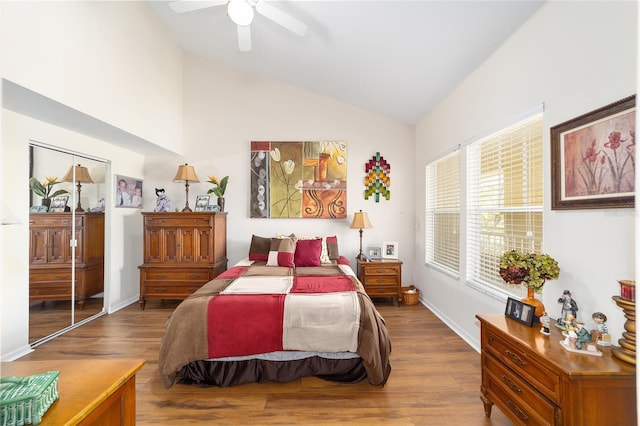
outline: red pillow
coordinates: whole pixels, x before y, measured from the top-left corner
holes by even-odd
[[[294,258],[294,263],[296,267],[311,266],[320,266],[321,264],[320,256],[322,249],[322,238],[317,239],[305,240],[297,240]]]
[[[268,255],[267,266],[282,266],[291,268],[295,267],[294,260],[294,255],[296,247],[296,241],[292,238],[287,237],[283,238],[273,238],[271,241],[271,247]]]

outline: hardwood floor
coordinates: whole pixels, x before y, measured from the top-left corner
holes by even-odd
[[[387,323],[393,346],[391,357],[392,373],[385,387],[374,387],[365,382],[347,385],[336,384],[312,377],[305,378],[284,384],[271,383],[249,384],[225,388],[178,385],[165,389],[157,372],[157,356],[164,329],[164,323],[176,305],[176,301],[149,300],[145,311],[141,311],[137,303],[111,315],[101,317],[79,328],[37,347],[35,351],[19,360],[102,358],[142,358],[148,361],[136,376],[137,425],[169,424],[174,425],[203,424],[309,424],[462,425],[512,425],[510,421],[495,407],[490,420],[485,417],[480,396],[480,355],[470,347],[422,305],[396,306],[383,300],[375,303]]]

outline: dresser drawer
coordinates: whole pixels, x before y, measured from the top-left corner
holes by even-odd
[[[176,218],[175,216],[166,218],[160,217],[145,217],[145,227],[148,228],[154,227],[165,228],[165,227],[178,228],[187,227],[185,228],[202,227],[211,227],[211,217],[194,217]]]
[[[512,406],[507,405],[507,410],[511,410],[521,421],[527,423],[524,418],[518,415],[520,412],[525,416],[529,418],[529,424],[555,424],[557,407],[543,397],[527,383],[508,369],[502,365],[490,355],[482,353],[483,373],[483,381],[487,391],[497,397],[504,402],[506,402],[505,394],[511,395],[512,404],[517,404]],[[520,411],[514,407],[518,407]]]
[[[33,300],[56,299],[60,298],[66,300],[71,298],[71,288],[70,281],[66,283],[53,283],[49,284],[43,283],[30,283],[29,290],[29,297]]]
[[[145,280],[162,281],[192,281],[207,282],[213,278],[213,269],[188,270],[190,269],[175,270],[147,269],[144,273]]]
[[[522,350],[515,345],[503,339],[499,336],[488,330],[486,334],[486,341],[485,350],[492,354],[502,363],[510,368],[516,375],[521,377],[550,399],[552,402],[559,403],[560,397],[560,376],[529,356]]]
[[[201,287],[205,283],[194,283],[196,282],[185,283],[181,285],[173,284],[168,285],[165,283],[147,282],[144,287],[144,296],[147,298],[160,298],[173,299],[171,298],[183,299],[192,294]]]
[[[500,381],[495,380],[490,376],[484,381],[485,391],[500,409],[517,424],[532,425],[555,425],[555,410],[552,404],[548,404],[543,411],[538,411],[513,394],[512,390]]]
[[[66,283],[66,285],[70,287],[72,276],[71,269],[71,265],[70,267],[59,270],[48,270],[44,269],[40,271],[32,269],[29,274],[29,284],[36,283],[57,282]]]

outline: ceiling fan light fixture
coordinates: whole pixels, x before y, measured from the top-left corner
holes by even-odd
[[[227,13],[229,17],[236,25],[241,26],[249,26],[253,19],[254,15],[254,11],[251,5],[247,1],[243,0],[231,0],[228,5]]]

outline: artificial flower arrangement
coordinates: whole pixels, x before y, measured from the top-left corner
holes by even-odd
[[[209,176],[208,182],[214,185],[214,187],[208,190],[208,194],[214,193],[213,194],[220,198],[224,197],[229,177],[229,176],[223,177],[220,181],[214,176]]]
[[[57,184],[62,182],[57,181],[57,177],[46,177],[44,182],[41,183],[37,178],[31,177],[29,181],[29,185],[31,190],[37,195],[41,197],[45,200],[64,194],[68,193],[68,191],[63,189],[58,190],[52,193],[53,187]]]
[[[540,293],[546,280],[554,279],[558,278],[560,271],[557,261],[547,254],[527,253],[511,250],[503,254],[500,259],[500,275],[505,282],[512,284],[523,284],[528,288],[533,289],[536,293]]]

